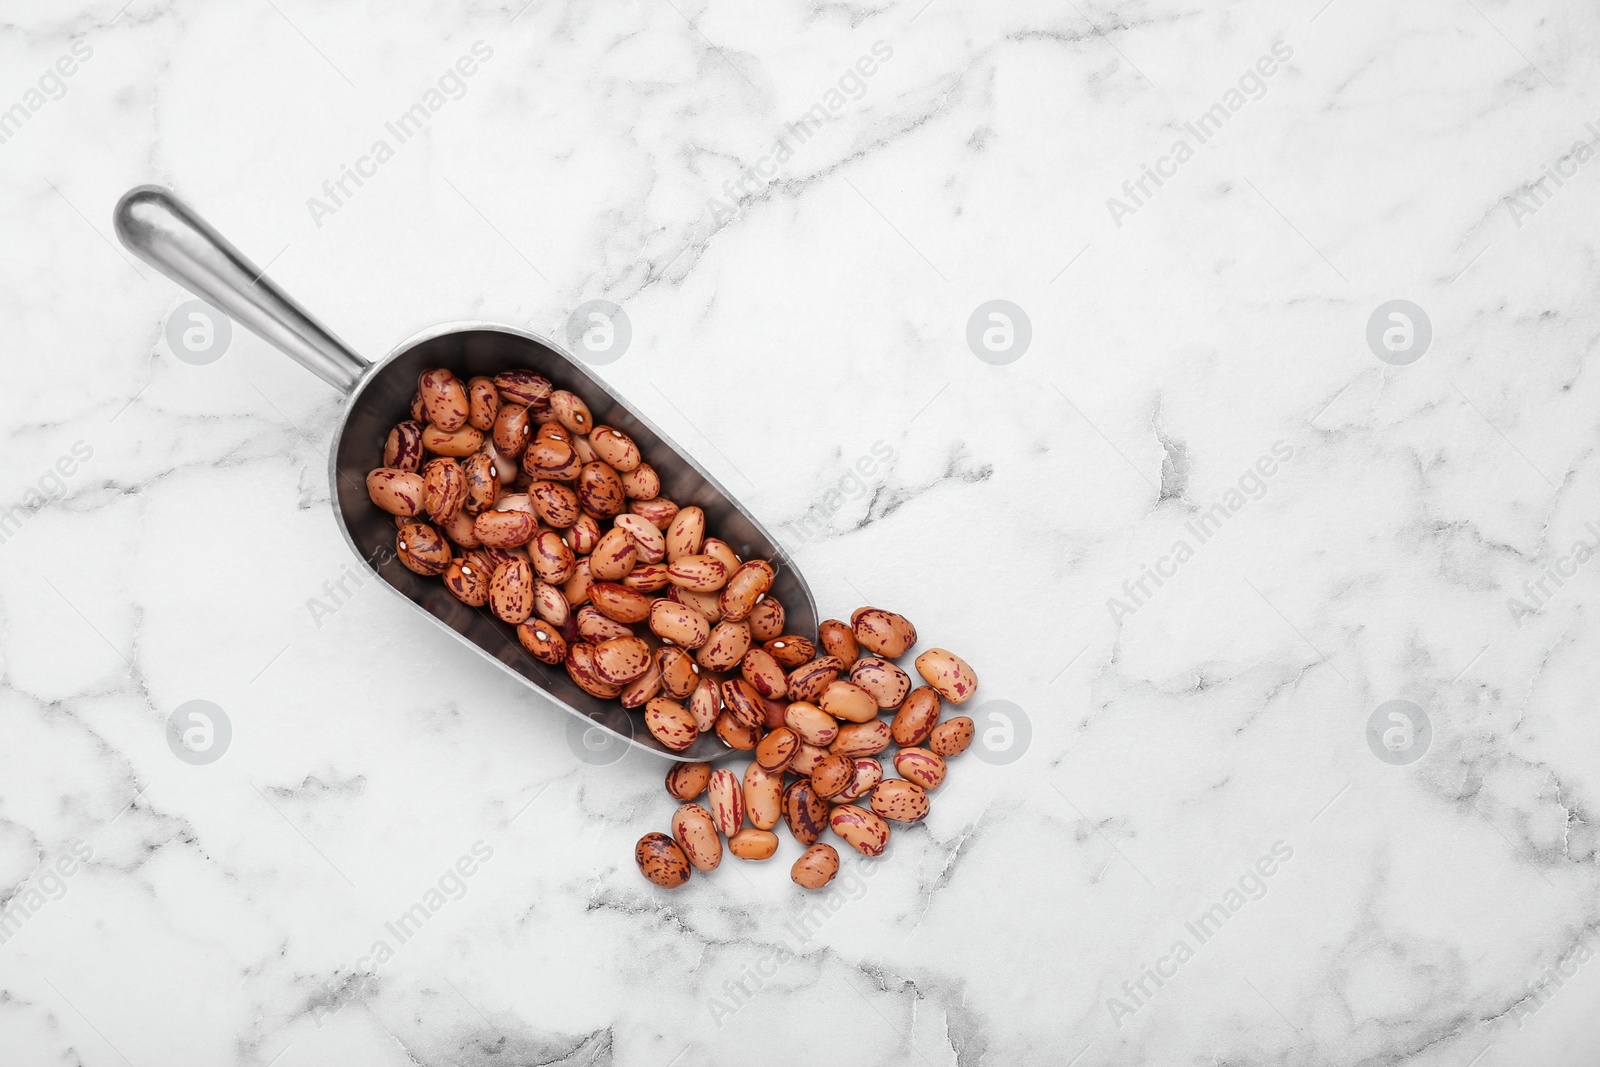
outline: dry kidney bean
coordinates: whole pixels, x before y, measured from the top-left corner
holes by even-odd
[[[443,523],[460,510],[466,498],[468,490],[467,477],[461,465],[452,459],[443,458],[430,461],[421,470],[424,481],[424,507],[436,523]]]
[[[576,439],[561,425],[551,420],[546,419],[539,423],[534,431],[534,440],[539,441],[552,440],[573,445]]]
[[[621,513],[626,505],[626,499],[618,473],[606,463],[596,460],[585,464],[579,474],[577,489],[583,508],[589,513],[600,519],[612,519]]]
[[[492,430],[500,404],[499,394],[492,380],[485,377],[474,377],[467,383],[467,397],[469,409],[467,422],[476,429],[486,432]]]
[[[929,799],[922,787],[910,781],[898,780],[886,780],[877,785],[871,793],[870,805],[874,812],[886,819],[902,822],[917,822],[925,817],[929,810]]]
[[[706,669],[716,671],[728,671],[741,661],[750,644],[749,628],[743,623],[723,621],[713,626],[706,642],[701,647],[697,655],[700,665]]]
[[[768,642],[782,635],[785,621],[785,612],[781,603],[769,595],[759,600],[746,621],[750,627],[753,639],[763,642]],[[785,663],[790,667],[799,665]]]
[[[703,645],[710,635],[710,623],[696,611],[690,607],[661,598],[651,601],[649,624],[652,631],[662,638],[687,649],[695,649]]]
[[[525,621],[532,615],[534,578],[531,567],[527,562],[519,559],[512,559],[498,566],[492,574],[489,586],[489,605],[493,613],[503,621],[515,625]]]
[[[765,729],[771,731],[783,726],[787,707],[787,701],[780,699],[767,698],[763,697],[763,702],[766,712],[764,722]]]
[[[642,460],[639,448],[632,439],[620,431],[608,426],[596,426],[588,435],[589,441],[598,457],[618,472],[627,472],[636,468]]]
[[[858,609],[851,617],[851,626],[854,637],[858,644],[881,656],[891,659],[899,657],[916,642],[917,636],[915,629],[906,617],[878,608],[866,607]]]
[[[550,407],[557,420],[567,429],[575,435],[586,435],[594,425],[588,406],[577,395],[565,390],[557,390],[549,394]]]
[[[377,506],[393,515],[404,517],[415,516],[424,509],[425,483],[423,477],[415,472],[388,468],[378,468],[369,473],[366,480],[369,496]]]
[[[619,697],[619,701],[625,708],[634,709],[645,705],[652,699],[658,696],[662,688],[660,673],[653,661],[646,672],[626,685]]]
[[[534,592],[534,613],[541,619],[558,628],[564,626],[569,618],[570,608],[560,589],[551,584],[536,580]]]
[[[661,486],[659,474],[649,463],[642,463],[620,475],[625,494],[630,500],[647,501],[655,499],[660,494]]]
[[[567,646],[565,640],[556,628],[543,620],[535,621],[529,620],[518,625],[518,638],[523,647],[538,660],[548,664],[555,665],[563,663],[567,655]]]
[[[644,721],[651,734],[664,746],[673,751],[681,751],[691,746],[699,734],[692,715],[682,705],[666,697],[658,697],[645,704]]]
[[[665,530],[667,561],[674,562],[686,557],[700,554],[705,535],[705,516],[702,509],[693,506],[680,509]]]
[[[695,800],[707,789],[712,771],[711,764],[703,762],[677,762],[672,765],[666,776],[666,786],[669,793],[678,799],[686,802]]]
[[[728,842],[729,851],[739,858],[749,860],[763,860],[771,857],[777,851],[778,837],[768,830],[747,828],[736,833]]]
[[[474,532],[474,517],[460,511],[439,525],[447,537],[455,544],[463,549],[473,549],[482,547]]]
[[[702,554],[708,555],[720,562],[725,569],[727,575],[731,576],[741,567],[741,560],[727,543],[717,538],[707,537],[704,542],[702,549]]]
[[[406,421],[396,425],[391,431],[386,443],[383,458],[383,467],[407,471],[417,471],[421,463],[423,454],[422,441],[422,425],[413,421]]]
[[[923,686],[912,692],[902,704],[891,725],[891,734],[895,742],[903,748],[923,744],[937,724],[941,710],[939,694],[929,686]]]
[[[787,681],[788,693],[791,699],[813,703],[817,702],[823,692],[838,676],[840,669],[840,662],[832,656],[822,656],[798,667],[789,674]]]
[[[743,826],[745,816],[743,788],[737,776],[729,769],[717,769],[712,772],[708,784],[710,810],[718,830],[725,836],[731,837]]]
[[[615,527],[600,537],[590,553],[591,574],[594,579],[612,582],[621,581],[633,568],[637,559],[637,551],[635,543],[626,531]]]
[[[469,426],[464,425],[452,432],[445,431],[435,425],[430,425],[423,430],[422,441],[425,450],[444,457],[463,458],[469,456],[478,451],[484,442],[484,437],[481,432]]]
[[[651,609],[651,598],[614,582],[592,580],[588,591],[589,599],[599,611],[615,621],[627,624],[641,623],[649,617]],[[592,563],[590,571],[593,580]]]
[[[743,751],[753,750],[758,744],[760,736],[760,728],[747,726],[741,723],[725,710],[717,716],[714,728],[719,738],[732,749]]]
[[[765,722],[765,706],[759,695],[752,686],[741,678],[724,681],[721,686],[721,694],[724,706],[731,715],[742,724],[751,728],[760,728]]]
[[[657,650],[655,657],[662,688],[670,695],[678,699],[686,699],[694,692],[700,678],[698,667],[684,650],[668,646]]]
[[[975,728],[973,719],[963,716],[945,721],[934,728],[928,739],[928,748],[943,758],[959,754],[967,749],[973,740]]]
[[[623,687],[605,682],[593,669],[593,646],[582,642],[569,645],[568,653],[565,665],[569,675],[575,683],[586,692],[601,699],[613,699],[620,695]]]
[[[489,565],[491,572],[502,564],[518,559],[528,563],[525,550],[509,549],[503,549],[484,545],[480,546],[477,550]]]
[[[576,607],[588,602],[592,580],[590,573],[588,559],[584,558],[579,561],[575,568],[572,578],[562,585],[561,592],[570,607]]]
[[[533,371],[519,369],[504,372],[495,376],[493,382],[506,403],[530,407],[548,400],[552,391],[552,385],[548,380]]]
[[[509,458],[501,453],[492,441],[484,445],[484,453],[489,455],[494,465],[497,476],[502,486],[512,485],[518,478],[518,465],[515,458]]]
[[[692,592],[711,593],[722,589],[727,580],[727,568],[722,562],[707,554],[680,557],[669,564],[668,572],[671,583]]]
[[[834,807],[830,814],[830,826],[834,833],[862,855],[872,857],[881,855],[886,849],[889,836],[889,827],[882,817],[867,809],[854,804],[843,804]]]
[[[766,561],[752,560],[738,567],[727,581],[721,592],[720,603],[724,619],[741,621],[747,618],[759,600],[771,586],[776,572]]]
[[[759,763],[752,763],[747,769],[744,782],[744,795],[746,815],[753,826],[763,830],[771,830],[782,818],[782,772],[769,772],[761,767]]]
[[[799,750],[790,766],[790,771],[797,774],[810,775],[814,773],[819,763],[830,754],[825,748],[802,741]]]
[[[958,656],[941,648],[935,648],[921,654],[915,659],[915,666],[925,681],[953,704],[963,703],[973,695],[977,685],[977,679],[970,666]]]
[[[572,445],[581,463],[585,465],[601,461],[595,452],[591,443],[586,435],[574,435],[571,440]]]
[[[582,463],[570,439],[559,431],[554,434],[536,436],[532,443],[522,452],[521,469],[531,480],[545,480],[562,483],[575,481],[582,469]]]
[[[827,827],[830,808],[829,802],[817,794],[808,778],[800,778],[785,789],[783,796],[784,818],[794,837],[803,845],[810,845],[818,840]]]
[[[443,575],[446,588],[460,601],[474,607],[483,607],[488,601],[489,575],[484,568],[469,561],[464,556],[453,559]]]
[[[397,532],[396,544],[398,557],[406,567],[419,574],[430,576],[443,574],[449,566],[452,558],[448,541],[437,529],[424,523],[413,523],[402,525]]]
[[[494,510],[511,511],[517,511],[527,514],[537,516],[530,499],[526,493],[508,493],[502,495],[496,502]]]
[[[592,516],[581,514],[575,522],[562,535],[564,539],[577,555],[586,556],[594,552],[603,536],[598,523]]]
[[[795,732],[803,742],[818,746],[825,746],[831,743],[837,735],[839,727],[837,720],[813,704],[798,701],[789,704],[785,711],[784,725]]]
[[[876,759],[869,756],[864,756],[853,759],[854,769],[851,779],[846,788],[829,800],[834,803],[847,802],[858,800],[870,794],[883,780],[884,773],[881,763]]]
[[[418,389],[429,423],[442,431],[451,432],[458,431],[467,425],[470,410],[466,391],[459,379],[447,369],[429,369],[419,376]]]
[[[528,551],[530,561],[539,579],[552,585],[562,584],[570,578],[576,566],[576,555],[554,530],[545,530],[529,542]]]
[[[840,863],[838,853],[832,846],[825,843],[817,843],[811,845],[791,868],[791,879],[803,888],[815,890],[822,888],[831,882],[838,872]]]
[[[507,404],[498,410],[491,432],[491,438],[494,446],[501,455],[509,459],[517,459],[524,455],[532,433],[532,427],[527,408],[521,405]]]
[[[841,727],[838,735],[829,747],[830,752],[851,757],[876,754],[885,750],[891,741],[889,724],[879,719],[861,723],[847,723]]]
[[[501,485],[494,459],[488,452],[480,452],[466,459],[462,466],[466,481],[467,491],[462,507],[471,516],[494,506],[500,491]]]
[[[639,592],[657,592],[670,585],[665,564],[637,564],[621,581],[624,586]]]
[[[695,719],[699,731],[704,732],[712,729],[716,723],[720,710],[720,693],[716,682],[711,677],[701,676],[689,698],[689,707]]]
[[[849,626],[839,620],[824,620],[818,627],[818,638],[825,653],[835,658],[840,664],[842,669],[850,669],[860,654],[854,635]]]
[[[791,728],[779,726],[767,733],[758,744],[756,750],[756,762],[767,772],[777,774],[785,770],[793,760],[799,749],[800,741],[799,737]]]
[[[824,688],[817,702],[823,711],[836,718],[855,724],[866,723],[876,719],[879,712],[878,704],[869,692],[852,682],[842,679],[835,679]]]
[[[743,676],[765,699],[781,699],[787,692],[785,675],[782,668],[769,652],[760,648],[752,648],[741,658],[740,669]]]
[[[832,752],[818,760],[810,773],[810,778],[814,789],[818,795],[826,799],[836,795],[847,787],[853,777],[855,768],[852,758],[846,755]]]
[[[573,526],[579,519],[582,513],[578,494],[562,483],[550,481],[535,481],[529,486],[528,495],[537,516],[552,527],[565,528]]]
[[[665,560],[665,537],[654,525],[640,516],[629,513],[618,515],[614,521],[614,530],[622,530],[634,544],[638,560],[647,564],[659,564]]]
[[[532,539],[538,528],[537,522],[533,516],[521,511],[490,510],[479,514],[473,521],[473,534],[482,544],[495,548],[509,549],[523,545]]]
[[[666,595],[668,599],[692,607],[713,624],[721,621],[720,604],[719,597],[713,593],[698,593],[672,584]],[[670,565],[669,567],[669,584],[670,582]]]
[[[637,499],[630,502],[629,512],[647,520],[664,532],[679,512],[678,505],[664,497],[647,500]]]
[[[920,786],[925,790],[935,789],[941,784],[946,771],[946,765],[943,758],[929,750],[921,748],[902,748],[894,757],[895,770],[903,778]]]
[[[763,646],[778,664],[787,669],[793,669],[815,658],[815,646],[811,641],[796,635],[783,635],[766,641]],[[751,627],[753,639],[758,639],[754,628],[754,617],[746,621]]]
[[[625,684],[645,675],[652,665],[652,655],[650,647],[643,639],[631,635],[610,638],[596,645],[593,658],[596,673],[606,681],[615,684]]]
[[[880,657],[873,656],[859,659],[850,670],[850,680],[874,696],[878,709],[889,710],[897,708],[902,704],[911,688],[911,682],[907,673],[893,663]]]
[[[715,825],[709,812],[699,804],[686,803],[676,811],[670,823],[673,837],[695,869],[703,872],[713,870],[720,864],[722,856],[722,844]]]
[[[689,880],[691,870],[689,861],[682,848],[669,836],[656,832],[644,835],[637,844],[635,857],[636,863],[643,875],[650,881],[665,888],[676,888]]]

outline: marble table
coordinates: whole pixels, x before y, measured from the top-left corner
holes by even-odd
[[[1591,5],[1483,0],[1004,4],[949,0],[809,4],[83,0],[11,6],[0,29],[0,304],[6,326],[0,564],[0,1063],[30,1065],[949,1064],[1563,1066],[1600,1056],[1600,714],[1593,708],[1600,504],[1596,374],[1600,108],[1592,99],[1600,25]],[[786,877],[798,845],[661,892],[634,869],[632,843],[670,818],[660,759],[587,743],[568,717],[449,641],[361,571],[331,521],[324,461],[339,397],[254,336],[196,312],[189,295],[116,245],[110,211],[123,190],[148,181],[173,186],[358,350],[374,357],[440,321],[489,320],[560,338],[599,300],[622,310],[627,339],[597,370],[699,459],[786,542],[828,616],[871,602],[903,612],[979,671],[978,745],[957,760],[927,819],[810,896]],[[175,715],[195,743],[168,744]]]

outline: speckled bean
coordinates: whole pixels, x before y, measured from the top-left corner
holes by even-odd
[[[377,468],[367,475],[366,484],[369,495],[374,504],[390,514],[402,517],[412,517],[424,510],[425,482],[422,476],[416,472],[390,468]]]
[[[866,808],[852,803],[835,806],[830,814],[830,826],[834,833],[862,855],[872,857],[881,855],[886,849],[890,833],[888,825],[883,818]]]
[[[946,772],[946,764],[942,757],[925,748],[903,748],[894,756],[894,764],[896,771],[903,778],[920,786],[925,790],[935,790],[942,782]]]
[[[671,821],[672,836],[696,869],[703,872],[713,870],[720,864],[722,857],[722,843],[710,814],[701,804],[687,803],[677,809]]]
[[[916,642],[917,634],[914,626],[903,616],[880,608],[862,607],[852,614],[851,627],[854,637],[858,644],[883,657],[894,659],[905,653]]]
[[[731,837],[743,826],[745,818],[743,787],[738,777],[731,769],[719,768],[712,771],[708,785],[709,808],[717,828],[724,836]]]
[[[665,747],[673,751],[682,751],[691,746],[699,733],[688,710],[676,701],[665,697],[657,697],[645,704],[644,721],[650,733]]]
[[[691,868],[688,858],[677,842],[665,834],[655,832],[644,835],[637,843],[635,857],[638,868],[648,880],[664,888],[677,888],[689,880]]]
[[[933,648],[916,657],[915,665],[919,673],[927,683],[953,704],[960,704],[971,698],[977,687],[977,679],[971,667],[960,657],[942,648]]]
[[[712,771],[711,764],[703,762],[678,762],[673,764],[666,774],[665,783],[667,791],[675,798],[685,802],[694,801],[706,791]]]
[[[791,869],[791,880],[803,888],[813,890],[822,888],[829,884],[837,874],[840,866],[840,860],[836,849],[825,843],[814,843],[796,860]]]
[[[945,758],[959,754],[967,749],[973,740],[975,729],[973,719],[963,716],[944,721],[934,728],[928,739],[928,749]]]

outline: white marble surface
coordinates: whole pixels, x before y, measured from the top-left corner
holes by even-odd
[[[0,1061],[9,1064],[889,1064],[1580,1065],[1600,1056],[1597,872],[1600,745],[1591,566],[1519,620],[1507,605],[1600,523],[1595,374],[1598,167],[1574,142],[1591,139],[1600,18],[1572,0],[1185,4],[929,4],[479,3],[14,3],[0,28],[0,107],[23,106],[0,150],[0,306],[3,310],[7,540],[0,547],[0,898],[27,911],[0,947]],[[565,720],[369,584],[315,626],[307,604],[351,562],[328,510],[323,458],[338,408],[334,392],[243,331],[206,367],[174,359],[161,324],[187,295],[112,245],[110,210],[122,190],[149,180],[173,185],[358,349],[373,356],[438,321],[481,317],[553,334],[583,300],[613,299],[633,322],[632,349],[602,372],[775,526],[798,521],[879,440],[895,453],[795,554],[829,615],[867,599],[902,611],[980,670],[980,699],[1013,701],[1031,720],[1031,745],[1008,767],[962,756],[929,817],[875,864],[852,859],[821,913],[786,878],[796,848],[660,893],[633,870],[631,843],[669,818],[659,764],[641,755],[592,766],[569,750]],[[332,214],[307,206],[480,40],[493,55]],[[1368,315],[1390,299],[1414,300],[1432,319],[1432,346],[1411,365],[1380,363],[1364,341]],[[167,749],[166,717],[192,698],[225,708],[234,736],[221,760],[191,767]],[[968,314],[995,297],[1025,308],[1034,338],[1021,360],[994,367],[967,349]],[[1420,761],[1390,766],[1368,749],[1367,716],[1396,697],[1427,709],[1433,737]],[[1278,444],[1291,455],[1204,543],[1186,530]],[[1182,538],[1195,550],[1130,614],[1106,606]],[[766,163],[786,125],[821,102],[835,117],[789,159]],[[1116,225],[1106,201],[1159,163],[1168,180]],[[450,897],[402,944],[386,928],[441,881]],[[880,40],[893,54],[832,108],[829,88]],[[1226,95],[1275,46],[1291,53],[1249,98]],[[1229,118],[1204,145],[1184,127],[1221,102]],[[1203,941],[1187,926],[1219,902],[1228,918]],[[87,49],[60,86],[45,72]],[[1194,157],[1161,163],[1187,135]]]

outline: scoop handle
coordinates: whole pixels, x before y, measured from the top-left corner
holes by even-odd
[[[188,290],[195,293],[343,393],[349,395],[370,365],[275,285],[238,250],[169,189],[148,184],[130,190],[120,198],[114,213],[114,226],[120,240],[133,253]]]

